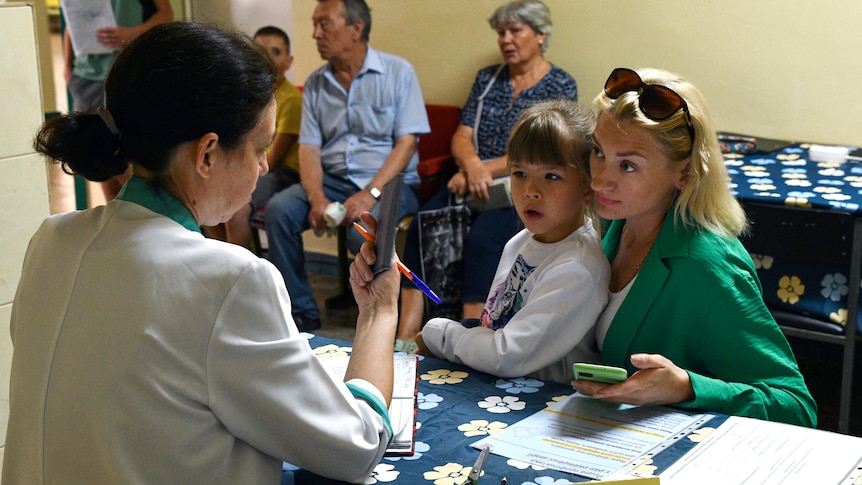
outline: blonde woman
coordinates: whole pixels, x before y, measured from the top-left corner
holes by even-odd
[[[612,221],[603,239],[603,248],[611,263],[610,301],[595,329],[604,364],[626,367],[631,376],[622,383],[611,386],[583,381],[572,382],[577,391],[606,401],[639,404],[665,404],[811,426],[816,426],[816,405],[805,384],[788,343],[766,307],[752,261],[737,237],[747,227],[744,212],[728,188],[728,177],[705,101],[697,88],[676,74],[653,69],[634,70],[620,68],[613,70],[603,90],[595,99],[598,115],[590,166],[598,216]]]

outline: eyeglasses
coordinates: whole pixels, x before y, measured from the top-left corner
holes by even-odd
[[[694,130],[687,104],[679,94],[666,86],[644,83],[636,71],[625,68],[617,68],[612,71],[605,84],[604,92],[611,99],[617,99],[625,93],[632,91],[639,92],[638,102],[639,108],[646,117],[655,121],[662,121],[667,119],[679,110],[683,110],[690,136],[694,141]]]

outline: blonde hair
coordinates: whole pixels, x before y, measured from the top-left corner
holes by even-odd
[[[677,167],[688,162],[690,166],[685,184],[676,198],[674,205],[675,221],[703,228],[723,236],[736,237],[747,230],[746,214],[730,190],[729,178],[712,121],[704,97],[695,86],[677,74],[658,69],[644,68],[636,70],[644,83],[661,85],[673,90],[685,100],[693,127],[693,139],[689,132],[685,113],[681,109],[667,119],[660,121],[649,119],[639,110],[639,93],[635,91],[625,93],[616,99],[609,98],[603,90],[594,100],[600,116],[605,113],[619,120],[626,121],[651,131],[659,148],[667,155],[671,165]]]
[[[565,100],[555,100],[538,103],[524,110],[510,136],[507,146],[507,162],[510,166],[514,163],[547,164],[574,167],[581,178],[581,182],[588,190],[590,185],[589,159],[592,148],[592,135],[596,125],[595,115],[588,109],[574,102]],[[586,210],[588,216],[595,219],[593,208],[587,205]],[[594,224],[597,229],[599,224]]]

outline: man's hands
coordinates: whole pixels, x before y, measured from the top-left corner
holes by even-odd
[[[694,399],[694,393],[688,373],[660,354],[632,354],[631,363],[639,370],[626,380],[619,384],[611,385],[580,380],[572,381],[573,388],[582,394],[608,402],[641,405],[667,405],[690,401]]]
[[[347,226],[360,219],[360,215],[371,210],[377,201],[367,190],[361,190],[348,198],[344,201],[343,205],[345,209],[345,216],[340,225]],[[313,202],[309,200],[310,208],[308,219],[311,228],[316,231],[327,231],[331,229],[324,217],[324,213],[330,202],[327,198],[322,198]]]
[[[315,232],[320,231],[325,231],[329,230],[328,224],[324,217],[324,213],[330,201],[324,197],[318,200],[314,201],[309,200],[310,208],[308,218],[310,226]]]
[[[342,225],[349,225],[360,218],[360,214],[371,210],[377,201],[368,190],[360,190],[345,200],[343,204],[345,211],[345,217],[341,224]]]

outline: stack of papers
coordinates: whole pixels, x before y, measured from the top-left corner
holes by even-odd
[[[661,474],[662,484],[679,485],[692,483],[705,484],[773,484],[777,485],[840,484],[855,484],[862,475],[862,438],[797,426],[742,417],[732,416],[678,461]]]
[[[700,426],[711,417],[663,407],[644,407],[610,404],[577,394],[573,395],[472,445],[478,447],[484,444],[492,445],[492,453],[525,462],[594,479],[603,479],[648,453],[654,453]]]
[[[828,484],[847,485],[862,483],[862,438],[797,426],[743,417],[731,416],[714,429],[708,426],[712,415],[696,414],[664,406],[635,406],[610,404],[574,393],[565,399],[473,444],[476,449],[488,443],[492,453],[536,465],[600,480],[622,480],[653,476],[656,466],[639,466],[650,463],[651,458],[698,429],[697,444],[659,474],[661,485],[731,485],[735,484],[788,485]]]

